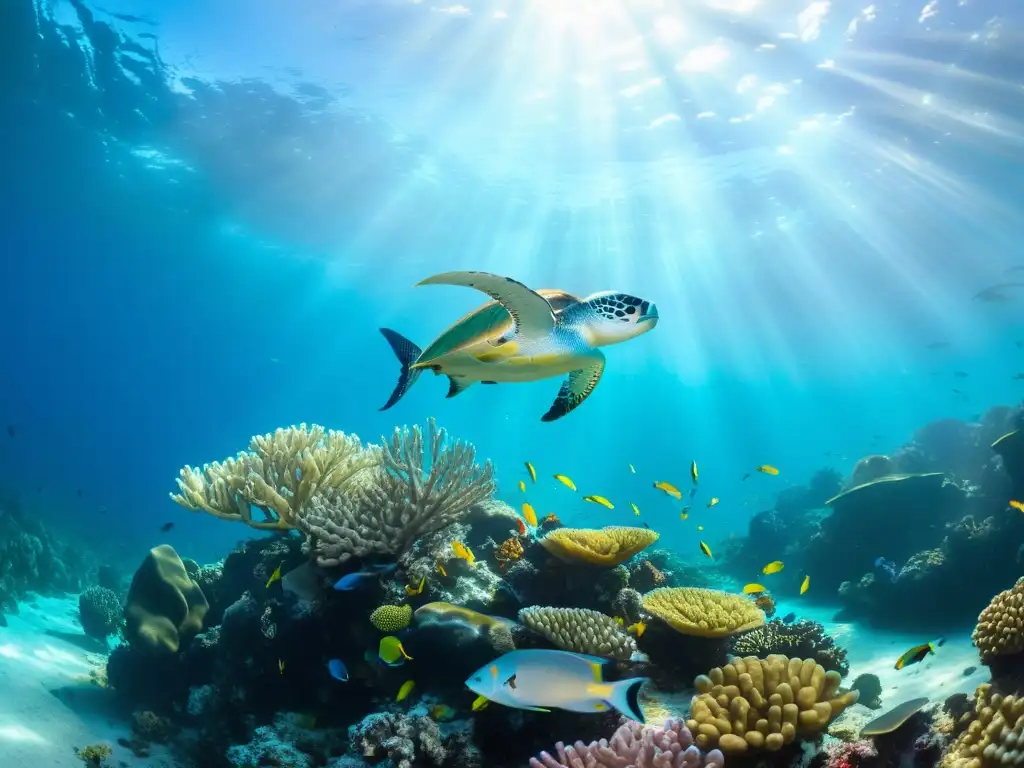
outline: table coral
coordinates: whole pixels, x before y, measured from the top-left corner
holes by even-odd
[[[677,587],[656,589],[643,596],[643,609],[663,621],[682,634],[711,638],[724,637],[764,625],[764,615],[754,604],[743,596],[727,592],[700,588]]]
[[[681,720],[669,719],[660,727],[644,726],[635,721],[629,720],[619,727],[610,740],[603,739],[588,745],[581,742],[566,747],[562,742],[556,743],[556,755],[544,752],[529,761],[532,768],[723,768],[725,760],[721,751],[713,750],[704,755],[694,743],[693,735]]]
[[[568,562],[608,567],[613,567],[621,564],[658,540],[660,535],[651,529],[634,527],[609,527],[602,529],[583,529],[562,527],[550,532],[540,540],[541,545],[550,553],[561,560]]]

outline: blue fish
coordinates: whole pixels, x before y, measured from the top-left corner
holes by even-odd
[[[358,571],[347,574],[339,579],[332,587],[337,591],[350,591],[358,588],[363,585],[366,581],[379,578],[381,575],[385,575],[392,572],[398,567],[396,563],[380,565],[371,565],[369,571]]]
[[[344,663],[339,659],[335,658],[330,660],[328,663],[328,669],[332,677],[337,680],[343,682],[348,682],[349,678],[348,671]]]
[[[781,619],[784,624],[791,624],[795,621],[796,617],[795,612],[790,612]]]

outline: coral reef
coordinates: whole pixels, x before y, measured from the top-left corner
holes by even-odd
[[[968,714],[969,726],[952,745],[942,761],[942,768],[992,768],[1003,765],[1020,765],[1024,760],[1020,747],[1024,740],[1024,697],[997,694],[988,684],[979,687],[975,697],[973,713]]]
[[[882,706],[881,699],[883,689],[880,681],[877,675],[866,673],[858,676],[854,679],[851,685],[851,690],[857,691],[859,695],[859,703],[864,706],[870,709],[877,709]]]
[[[123,609],[116,594],[112,591],[103,587],[95,586],[88,588],[79,595],[79,619],[85,634],[99,640],[105,640],[108,636],[117,634],[121,626]]]
[[[845,649],[841,648],[819,623],[807,620],[802,620],[789,625],[775,619],[753,630],[734,637],[730,652],[739,657],[754,656],[764,658],[775,654],[795,658],[812,659],[826,670],[834,670],[844,677],[849,670]]]
[[[386,757],[394,768],[418,768],[422,766],[445,766],[449,757],[439,726],[434,720],[423,716],[412,716],[389,712],[370,714],[350,730],[350,740],[355,750],[362,756],[375,763]]]
[[[519,611],[519,619],[525,626],[542,635],[559,648],[566,650],[621,660],[629,660],[637,649],[635,640],[612,618],[596,611],[577,608],[530,607]]]
[[[562,527],[550,532],[541,539],[540,543],[550,553],[561,560],[571,563],[581,563],[598,566],[611,567],[621,564],[658,540],[659,534],[649,528],[609,527],[600,530],[569,528]]]
[[[199,586],[190,579],[183,563],[173,548],[168,545],[162,545],[152,549],[134,575],[125,606],[125,637],[131,646],[170,653],[177,653],[182,643],[201,631],[208,604]]]
[[[764,615],[753,603],[742,596],[720,591],[699,588],[678,587],[657,589],[643,596],[642,603],[644,610],[667,624],[681,634],[712,638],[725,637],[764,625]]]
[[[411,622],[413,613],[411,605],[383,605],[374,610],[369,617],[370,623],[379,630],[386,633],[395,633],[407,628]]]
[[[697,734],[696,742],[701,748],[718,747],[726,754],[742,754],[752,750],[777,751],[800,735],[817,735],[846,708],[857,701],[858,695],[855,691],[839,693],[840,677],[837,672],[828,672],[813,660],[790,659],[783,656],[770,656],[766,659],[733,658],[723,667],[717,667],[694,681],[699,694],[694,697],[687,726]]]
[[[1024,652],[1024,576],[1013,587],[998,594],[981,613],[972,635],[972,640],[978,649],[983,663],[990,665],[996,657],[1014,655]]]
[[[724,768],[724,757],[718,749],[703,754],[694,743],[693,735],[680,719],[668,719],[663,726],[654,727],[627,720],[616,731],[610,740],[605,739],[587,744],[579,742],[569,746],[557,742],[555,755],[545,752],[530,760],[530,768],[622,768],[629,766],[660,768]]]

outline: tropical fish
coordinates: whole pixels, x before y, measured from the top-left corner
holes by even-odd
[[[759,472],[770,475],[775,476],[779,475],[779,470],[774,466],[765,464],[765,465],[756,466],[756,470]]]
[[[695,460],[691,462],[690,473],[691,479],[693,484],[697,486],[699,478],[698,468]]]
[[[537,527],[538,523],[537,517],[534,508],[528,503],[524,503],[522,507],[523,518],[525,519],[526,523],[533,527]]]
[[[282,675],[284,674],[285,666],[285,661],[280,659],[279,658],[278,663],[279,674]]]
[[[1009,500],[1009,506],[1019,511],[1024,512],[1024,502],[1017,500]]]
[[[413,587],[409,585],[405,585],[405,591],[408,596],[414,596],[422,594],[425,584],[425,577],[421,577],[420,581],[416,587]]]
[[[407,654],[401,642],[397,637],[391,636],[386,636],[380,639],[378,650],[378,656],[383,662],[389,666],[399,666],[403,664],[405,660],[412,660],[412,657]]]
[[[937,648],[941,646],[944,642],[944,638],[940,638],[934,643],[931,642],[915,646],[907,651],[899,657],[895,664],[895,669],[900,670],[905,667],[918,663],[924,660],[929,653],[935,653]]]
[[[471,706],[471,710],[475,712],[479,711],[486,708],[489,705],[490,701],[486,696],[482,695],[478,695],[474,700]]]
[[[524,481],[520,480],[518,484],[521,492],[525,493],[526,491],[526,485]]]
[[[595,503],[610,509],[614,509],[614,505],[605,497],[597,495],[590,495],[583,497],[584,501]]]
[[[522,519],[516,517],[517,531],[519,535],[526,535],[528,532],[526,525]]]
[[[359,571],[347,574],[339,579],[334,585],[333,588],[338,591],[349,591],[358,588],[368,581],[379,577],[380,575],[392,572],[397,568],[397,564],[391,563],[392,564],[377,565],[371,566],[371,571]]]
[[[756,583],[749,583],[743,587],[743,594],[751,594],[767,592],[767,589],[763,585]]]
[[[531,462],[527,461],[524,463],[532,482],[536,483],[537,478],[537,474],[535,469]]]
[[[697,528],[698,531],[703,531],[704,529],[705,528],[701,525],[698,525]]]
[[[436,721],[444,721],[452,719],[455,715],[455,711],[450,707],[444,704],[434,704],[428,711],[429,716]]]
[[[799,594],[803,595],[808,591],[810,584],[810,576],[806,575],[802,582],[800,587]]]
[[[684,521],[688,519],[689,515],[687,511],[685,510],[688,508],[684,508],[684,509],[680,514],[680,519]]]
[[[516,622],[506,618],[487,615],[461,606],[457,606],[446,602],[431,602],[420,607],[414,613],[414,620],[418,623],[456,623],[476,629],[490,629],[499,625],[511,628],[516,627]]]
[[[709,558],[713,558],[712,552],[709,546],[705,542],[701,541],[699,543],[700,549],[705,556]]]
[[[628,466],[631,474],[635,474],[636,472],[634,465],[630,463]],[[1024,375],[1021,376],[1024,377]]]
[[[401,686],[396,696],[396,702],[400,702],[407,698],[414,688],[416,683],[412,680],[407,680]]]
[[[270,588],[273,584],[281,579],[282,575],[281,569],[281,565],[278,565],[269,578],[265,584],[265,588]]]
[[[470,548],[466,546],[463,542],[456,540],[452,542],[452,548],[454,553],[457,558],[465,560],[469,566],[474,567],[476,566],[475,556]]]
[[[317,598],[320,586],[320,579],[312,563],[308,561],[281,576],[281,584],[283,592],[291,595],[301,602],[311,603]]]
[[[682,494],[676,487],[669,483],[664,481],[655,481],[652,486],[675,498],[680,501]]]
[[[348,670],[342,660],[336,658],[329,660],[328,665],[327,664],[330,675],[335,679],[342,682],[348,682],[349,678]]]
[[[603,682],[603,669],[610,661],[599,657],[556,650],[533,649],[512,651],[482,667],[467,679],[466,685],[476,693],[492,701],[512,708],[546,712],[553,708],[579,712],[602,712],[612,708],[643,724],[644,715],[639,705],[638,694],[648,678],[631,678],[609,683]],[[514,680],[515,688],[508,684]]]
[[[643,621],[639,621],[625,628],[627,632],[634,635],[639,638],[643,635],[646,629],[646,625]]]
[[[719,504],[720,501],[718,497],[712,497],[708,503],[707,504],[707,508],[711,508]]]
[[[766,575],[770,575],[783,571],[784,565],[782,561],[772,561],[762,568],[762,573]]]
[[[634,503],[629,504],[634,512],[635,516],[640,516],[640,512],[639,507]]]
[[[443,563],[439,560],[436,560],[436,566],[437,570],[442,577],[447,577],[448,575]]]
[[[785,624],[790,624],[794,622],[796,618],[795,612],[791,612],[782,618],[782,622]]]
[[[561,483],[568,488],[573,491],[577,490],[575,483],[568,476],[561,474],[555,474],[553,477]]]

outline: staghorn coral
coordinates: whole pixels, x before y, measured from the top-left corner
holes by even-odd
[[[363,447],[358,437],[314,425],[310,428],[302,424],[251,438],[249,451],[239,453],[237,457],[205,465],[200,470],[187,465],[180,471],[177,482],[180,493],[170,493],[172,500],[189,510],[205,512],[222,519],[242,522],[254,528],[276,530],[294,528],[298,512],[314,495],[330,490],[337,491],[345,487],[362,472],[376,468],[380,463],[380,447]],[[253,518],[253,506],[263,512],[263,520]]]
[[[555,645],[564,650],[623,660],[628,660],[637,650],[634,638],[623,630],[614,619],[597,611],[580,608],[534,607],[520,609],[519,618],[524,625],[547,638]]]
[[[566,562],[611,567],[619,565],[658,540],[660,534],[647,528],[627,527],[609,527],[602,529],[559,528],[550,532],[540,540],[541,545],[554,556]]]
[[[982,662],[988,664],[997,657],[1021,653],[1024,649],[1024,576],[1012,588],[999,593],[981,613],[975,629],[972,634],[972,640],[979,650]]]
[[[725,637],[764,625],[764,615],[752,602],[742,596],[726,592],[701,588],[678,587],[656,589],[643,596],[643,609],[665,622],[681,634],[712,638]]]
[[[538,758],[531,758],[529,765],[534,768],[663,768],[724,768],[724,757],[720,751],[714,749],[705,755],[694,745],[693,735],[680,719],[669,719],[661,727],[645,726],[628,719],[616,731],[610,740],[603,739],[586,746],[582,741],[566,747],[562,742],[556,744],[557,756],[543,751]]]
[[[1024,764],[1024,755],[1021,751],[1021,745],[1024,741],[1024,697],[1004,696],[994,692],[990,684],[983,684],[976,690],[974,709],[962,718],[968,725],[951,746],[941,762],[941,768],[996,768],[1000,766]]]
[[[707,676],[698,676],[694,682],[699,694],[693,698],[687,727],[697,734],[696,743],[700,748],[718,747],[726,754],[742,754],[752,750],[776,751],[795,740],[798,735],[817,735],[846,708],[857,701],[858,694],[852,691],[837,696],[841,677],[836,671],[828,672],[813,660],[791,659],[773,654],[766,659],[733,657],[724,667],[712,669]]]
[[[750,656],[765,657],[773,654],[799,658],[811,658],[828,670],[834,670],[845,676],[849,671],[845,648],[840,648],[820,623],[804,620],[791,624],[786,624],[777,619],[735,638],[730,651],[740,657]]]
[[[393,633],[401,631],[410,625],[413,613],[411,605],[406,604],[402,605],[383,605],[374,610],[369,617],[372,625],[379,630],[386,633]]]
[[[475,462],[475,449],[471,443],[449,439],[446,431],[437,427],[432,417],[428,422],[426,441],[418,426],[396,428],[390,442],[385,441],[380,468],[360,478],[361,482],[317,496],[299,510],[294,524],[308,536],[304,550],[313,555],[318,565],[325,567],[339,565],[354,556],[362,557],[375,554],[399,554],[405,551],[421,536],[457,521],[474,506],[492,495],[495,488],[492,466],[488,460],[482,467]]]

